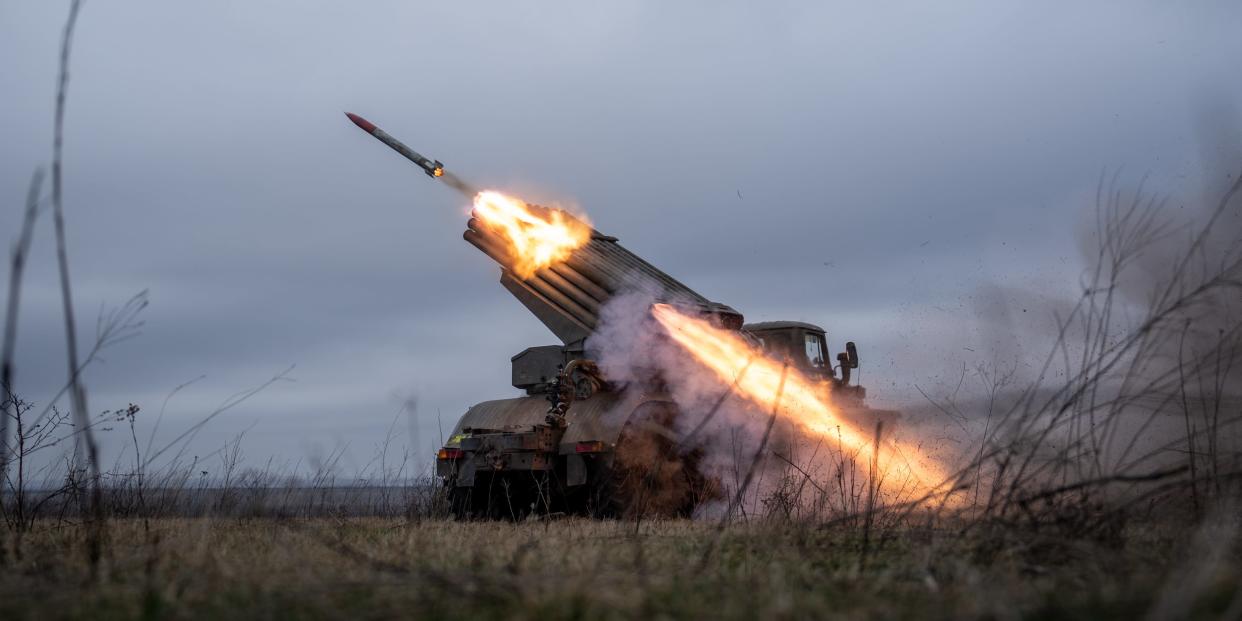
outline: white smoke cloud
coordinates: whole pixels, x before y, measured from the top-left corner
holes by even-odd
[[[647,385],[658,381],[681,412],[673,422],[673,434],[680,439],[682,451],[701,450],[700,470],[720,484],[724,501],[743,486],[749,470],[755,469],[739,510],[749,514],[814,505],[833,505],[842,510],[856,510],[868,482],[868,452],[832,437],[807,432],[794,422],[796,415],[783,407],[774,421],[769,404],[758,404],[732,393],[732,388],[666,335],[651,314],[651,305],[662,300],[658,291],[639,286],[612,299],[601,311],[601,320],[596,333],[587,341],[587,354],[595,359],[606,377],[614,383]],[[895,476],[889,483],[895,488],[881,491],[882,497],[894,501],[908,497],[914,490],[906,476]],[[925,459],[922,442],[907,443],[902,453],[906,459]],[[895,417],[888,417],[885,445],[896,436]],[[721,512],[728,502],[707,504],[701,511],[710,514]],[[768,442],[758,454],[769,424],[774,425]]]

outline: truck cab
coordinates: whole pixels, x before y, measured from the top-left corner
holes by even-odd
[[[743,330],[757,340],[764,350],[774,358],[788,360],[792,366],[809,378],[832,383],[839,396],[848,395],[860,399],[865,396],[863,387],[850,385],[851,370],[858,367],[857,351],[853,342],[846,342],[846,350],[838,355],[835,367],[829,353],[826,331],[817,325],[795,321],[770,321],[743,325]]]

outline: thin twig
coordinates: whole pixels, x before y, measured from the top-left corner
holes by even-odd
[[[68,373],[70,378],[73,413],[78,425],[85,429],[90,423],[85,389],[80,381],[77,342],[68,259],[63,202],[63,163],[64,119],[69,76],[70,55],[74,29],[82,4],[81,0],[71,0],[69,12],[64,28],[61,46],[54,126],[52,173],[52,192],[53,214],[66,340]],[[98,448],[93,435],[88,429],[80,436],[85,446],[87,462],[90,469],[90,491],[93,522],[89,535],[88,555],[93,579],[98,577],[98,568],[103,549],[104,519],[100,486],[100,474]]]
[[[17,399],[14,388],[14,361],[21,291],[25,265],[32,245],[34,225],[38,215],[39,201],[44,173],[42,168],[37,168],[32,175],[28,190],[20,235],[14,246],[11,257],[8,295],[2,349],[0,353],[0,482],[5,481],[9,458],[8,454],[9,420],[16,417]],[[5,546],[0,541],[0,565],[5,559]],[[4,494],[0,492],[0,513],[3,513]]]

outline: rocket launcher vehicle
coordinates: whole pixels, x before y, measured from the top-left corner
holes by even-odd
[[[419,166],[429,177],[442,180],[475,202],[463,238],[500,266],[500,283],[561,340],[562,345],[531,347],[512,357],[512,385],[527,394],[473,404],[459,419],[436,458],[436,471],[449,489],[453,514],[460,518],[518,518],[527,510],[622,516],[636,507],[666,515],[688,515],[718,488],[699,467],[698,454],[689,438],[679,438],[675,420],[701,412],[683,412],[658,374],[649,380],[618,384],[607,381],[585,350],[588,338],[600,329],[604,310],[621,295],[636,291],[653,303],[666,303],[761,345],[768,356],[795,365],[818,386],[832,382],[836,396],[849,398],[838,415],[864,421],[859,428],[875,428],[874,420],[896,414],[863,407],[861,386],[849,386],[849,370],[858,364],[852,342],[839,357],[842,374],[838,379],[827,356],[826,335],[822,327],[800,322],[769,322],[744,326],[742,314],[730,307],[707,299],[570,213],[510,199],[497,205],[495,192],[479,192],[444,168],[443,163],[421,155],[361,117],[348,114],[356,125]],[[652,498],[648,485],[660,485],[661,508],[637,501]]]

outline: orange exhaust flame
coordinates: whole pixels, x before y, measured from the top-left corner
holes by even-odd
[[[723,385],[736,384],[736,393],[762,407],[771,408],[776,397],[784,364],[769,357],[734,332],[716,327],[705,320],[682,314],[669,304],[654,304],[651,313],[669,336],[699,363],[714,373]],[[873,455],[873,433],[858,429],[839,418],[829,404],[827,391],[821,382],[816,382],[790,368],[779,403],[778,415],[793,422],[807,432],[839,441],[845,449],[869,460]],[[912,477],[919,491],[930,493],[943,485],[945,478],[939,468],[916,463],[903,455],[901,443],[890,441],[882,444],[878,457],[879,476],[887,480],[897,479],[900,484]]]
[[[484,191],[477,194],[474,200],[474,215],[491,229],[504,238],[514,264],[508,267],[521,278],[529,278],[538,270],[565,259],[576,249],[590,240],[591,230],[589,225],[556,209],[548,209],[529,205],[522,201],[494,191]]]

